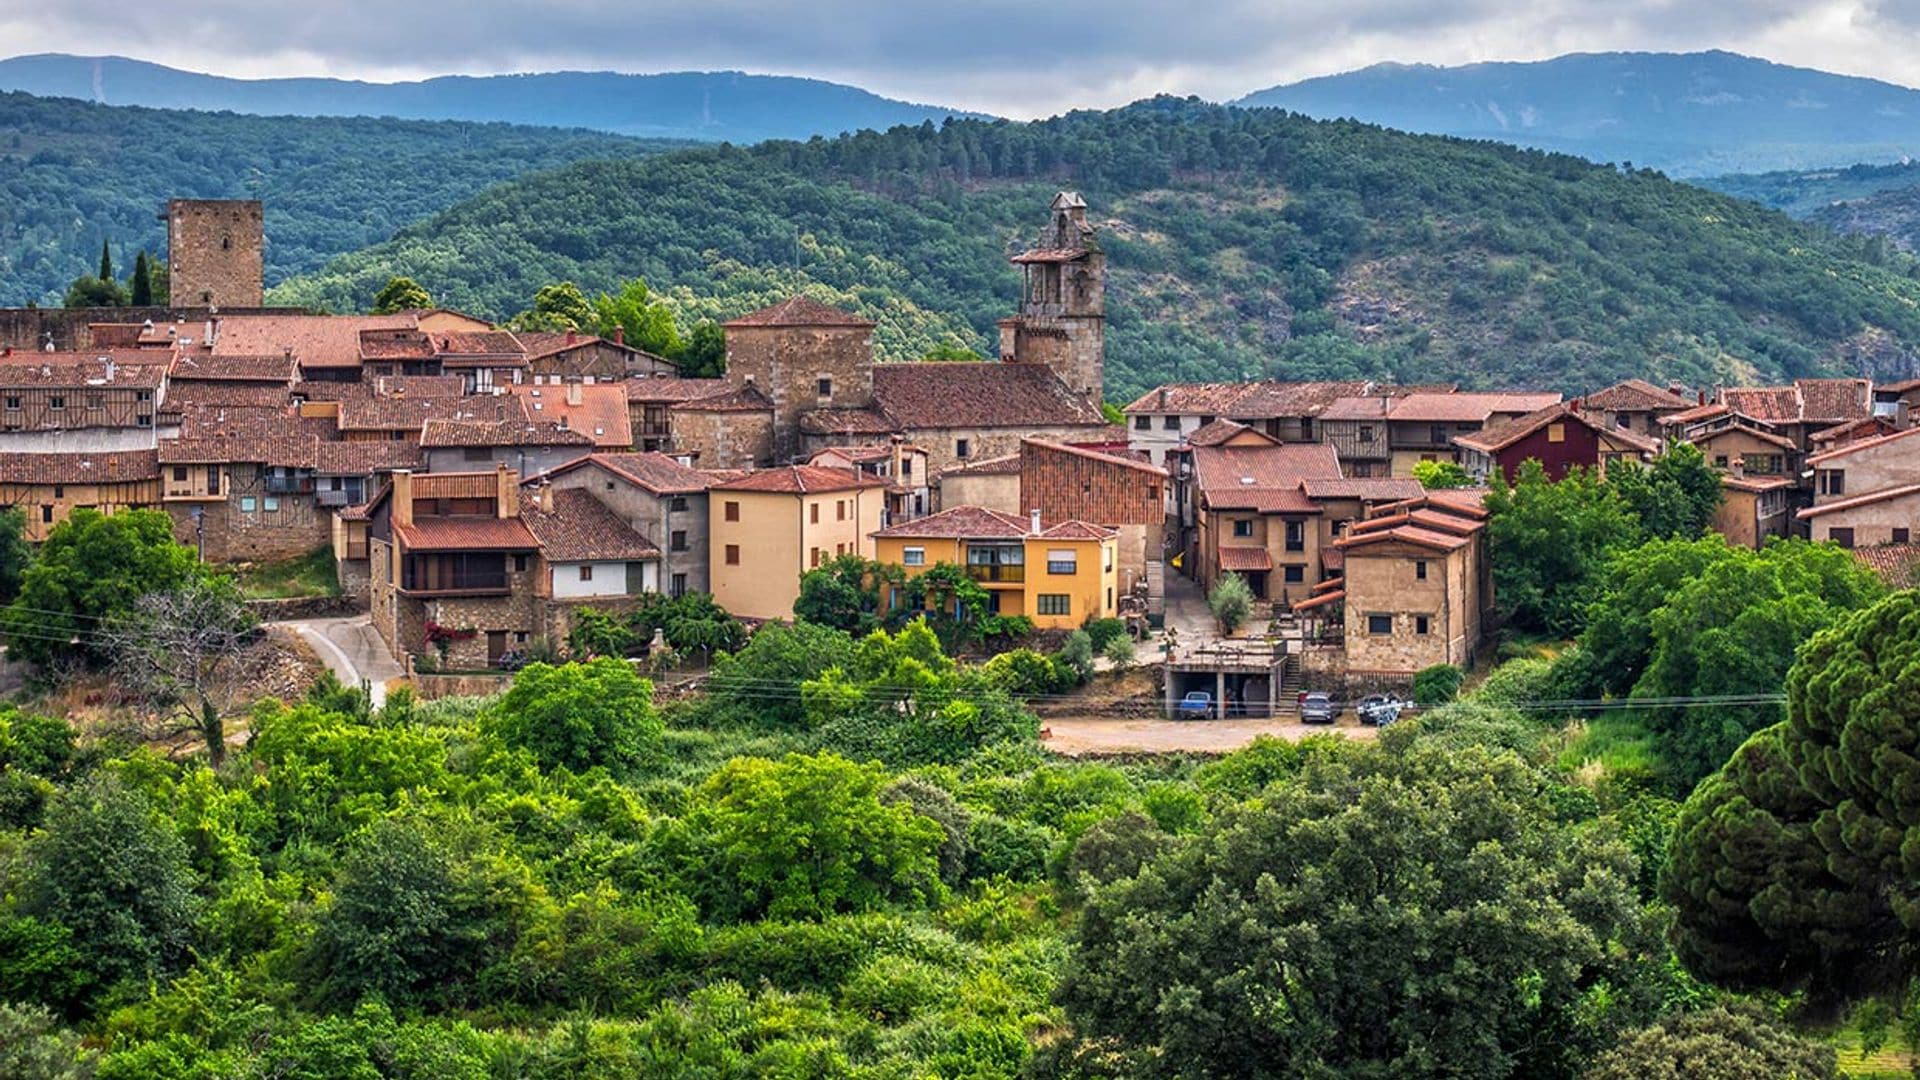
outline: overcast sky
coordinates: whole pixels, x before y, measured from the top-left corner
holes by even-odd
[[[1177,3],[1136,0],[810,0],[798,4],[775,0],[473,0],[457,5],[374,0],[0,0],[0,55],[48,51],[125,55],[234,76],[319,75],[396,81],[438,74],[570,69],[649,71],[716,69],[806,75],[856,84],[891,96],[1027,119],[1078,107],[1107,107],[1162,91],[1225,100],[1268,85],[1388,60],[1448,64],[1497,59],[1537,59],[1571,51],[1728,49],[1789,63],[1920,86],[1920,0],[1187,0]]]

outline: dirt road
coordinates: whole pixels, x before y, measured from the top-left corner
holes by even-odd
[[[1372,740],[1378,730],[1346,717],[1336,725],[1308,725],[1286,718],[1201,721],[1172,721],[1161,719],[1048,718],[1044,722],[1049,735],[1043,744],[1050,751],[1068,756],[1128,753],[1224,753],[1241,748],[1262,734],[1291,739],[1332,732],[1348,738]]]

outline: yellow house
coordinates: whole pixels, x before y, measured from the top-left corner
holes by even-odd
[[[872,532],[884,523],[889,480],[852,469],[803,465],[759,470],[712,485],[709,491],[709,533],[712,592],[717,603],[735,615],[765,619],[790,619],[803,574],[845,553],[873,556]]]
[[[960,506],[873,533],[875,560],[903,568],[910,577],[942,562],[961,566],[988,591],[995,614],[1027,616],[1038,629],[1075,629],[1090,618],[1112,617],[1116,612],[1118,534],[1114,530],[1078,521],[1067,521],[1042,529],[1040,521],[982,507]]]

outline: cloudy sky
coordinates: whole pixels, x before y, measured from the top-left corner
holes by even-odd
[[[1494,59],[1536,59],[1571,51],[1728,49],[1789,63],[1920,86],[1920,0],[1205,0],[1201,2],[1053,0],[810,0],[804,4],[767,0],[470,0],[460,5],[361,0],[0,0],[0,55],[48,51],[125,55],[234,76],[323,75],[381,80],[565,68],[640,72],[716,68],[808,75],[860,85],[892,96],[1025,118],[1086,106],[1110,106],[1162,91],[1224,99],[1273,84],[1387,60],[1449,64]]]

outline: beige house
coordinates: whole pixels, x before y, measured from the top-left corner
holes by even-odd
[[[1814,474],[1814,505],[1819,506],[1866,494],[1920,482],[1920,443],[1913,436],[1920,436],[1920,427],[1850,443],[1807,458],[1806,465]]]
[[[937,509],[943,509],[961,506],[976,506],[1013,514],[1020,513],[1021,456],[1016,453],[992,458],[983,458],[947,468],[937,479]]]
[[[1379,516],[1354,524],[1337,544],[1344,556],[1344,580],[1340,588],[1324,590],[1310,603],[1315,607],[1342,606],[1348,678],[1402,680],[1433,664],[1472,665],[1481,639],[1483,615],[1493,598],[1484,540],[1486,511],[1468,501],[1429,496],[1385,508]]]
[[[1912,483],[1823,503],[1801,510],[1797,517],[1807,524],[1814,541],[1829,541],[1846,548],[1910,543],[1916,526],[1920,524],[1920,483]]]
[[[709,491],[710,574],[715,601],[734,615],[763,619],[790,618],[802,575],[845,553],[873,557],[872,534],[884,526],[889,481],[857,470],[806,465],[760,470],[714,484]]]
[[[1769,538],[1788,536],[1793,520],[1792,508],[1789,501],[1794,489],[1794,479],[1783,476],[1743,476],[1731,473],[1721,475],[1722,499],[1711,526],[1731,543],[1755,549],[1762,548]]]
[[[76,509],[92,509],[108,515],[120,510],[158,506],[160,499],[159,467],[154,450],[105,453],[0,454],[0,506],[19,509],[24,515],[23,538],[34,543],[43,542],[57,525],[67,520]]]

